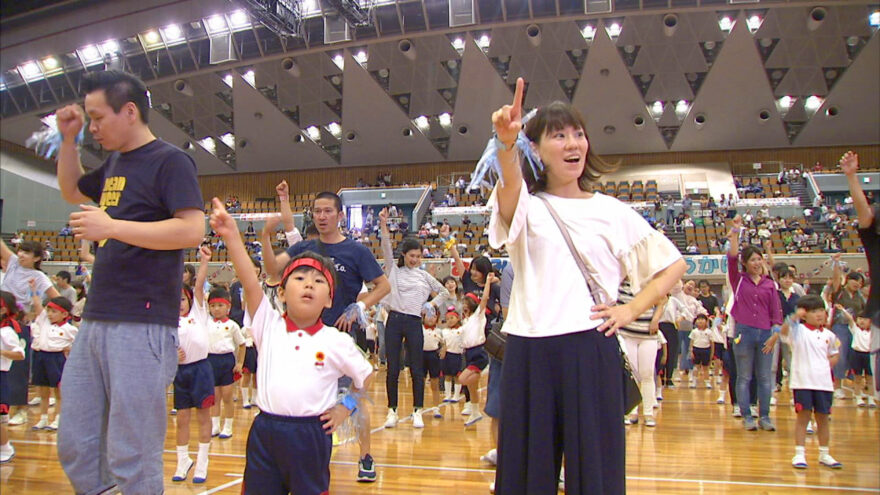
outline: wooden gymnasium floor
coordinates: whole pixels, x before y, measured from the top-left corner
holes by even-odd
[[[665,390],[665,399],[658,413],[659,427],[627,426],[627,487],[630,494],[678,493],[747,494],[782,493],[880,493],[880,409],[856,408],[852,400],[841,401],[833,410],[831,453],[845,466],[836,472],[818,465],[816,436],[807,436],[808,470],[798,471],[789,466],[793,450],[793,412],[787,391],[778,394],[780,405],[771,412],[779,430],[775,432],[745,432],[731,414],[730,405],[716,405],[717,391],[680,389]],[[425,415],[426,429],[414,430],[407,415],[411,412],[411,390],[406,372],[401,374],[401,423],[396,429],[381,429],[386,411],[384,371],[379,372],[372,392],[373,454],[378,464],[379,480],[372,484],[356,484],[357,443],[348,443],[333,449],[331,494],[487,494],[495,471],[479,459],[490,447],[490,421],[484,420],[466,431],[463,427],[460,404],[443,408],[444,418],[438,421]],[[0,492],[4,494],[47,494],[70,493],[70,487],[57,461],[54,432],[33,432],[25,425],[9,428],[17,453],[14,461],[0,466]],[[239,494],[247,431],[255,412],[237,408],[235,414],[235,435],[232,439],[212,441],[208,483],[197,487],[190,482],[174,483],[170,481],[175,466],[174,417],[170,415],[165,455],[166,491],[168,495],[206,493]],[[193,427],[192,454],[195,458],[195,431]]]

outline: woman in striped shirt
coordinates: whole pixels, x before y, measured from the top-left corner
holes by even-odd
[[[422,413],[425,379],[422,358],[424,340],[421,317],[426,302],[431,298],[430,306],[425,310],[438,314],[438,303],[449,296],[447,289],[430,274],[420,268],[422,261],[422,247],[416,239],[405,239],[400,246],[400,259],[395,263],[390,239],[391,235],[387,226],[388,213],[386,208],[379,213],[379,220],[382,236],[381,244],[384,258],[384,269],[392,288],[385,301],[389,308],[385,331],[387,363],[386,387],[388,400],[388,412],[385,424],[386,429],[394,427],[398,421],[398,382],[400,370],[400,353],[404,340],[409,358],[413,392],[413,428],[424,428]]]

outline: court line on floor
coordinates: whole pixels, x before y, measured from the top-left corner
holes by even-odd
[[[200,493],[203,495],[207,495],[219,492],[220,491],[243,483],[243,477],[231,481],[206,491]]]
[[[867,487],[855,487],[812,485],[806,485],[778,483],[693,479],[632,476],[627,476],[626,480],[664,482],[688,484],[698,484],[723,485],[769,487],[780,488],[807,489],[856,492],[861,491],[880,493],[880,489]],[[494,473],[495,469],[460,468],[456,467],[413,465],[408,465],[376,463],[377,467],[397,469],[422,470],[487,474]],[[202,492],[206,494],[210,494],[235,485],[242,482],[241,478],[215,488],[210,491]],[[247,457],[242,454],[211,453],[210,456],[237,458],[243,459]],[[15,443],[46,445],[55,445],[56,442],[19,440]],[[355,466],[358,462],[333,460],[330,464],[349,466]],[[172,454],[177,452],[170,449],[163,452]],[[227,472],[227,476],[234,475]]]

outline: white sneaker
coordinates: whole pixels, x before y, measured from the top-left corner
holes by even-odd
[[[801,454],[796,454],[792,459],[791,463],[794,468],[801,469],[805,469],[808,467],[805,456]]]
[[[482,414],[478,409],[475,409],[470,416],[465,422],[465,427],[469,427],[484,418]]]
[[[471,415],[473,411],[473,406],[471,402],[467,402],[462,409],[461,414],[462,415],[464,416]]]
[[[716,385],[721,385],[722,381],[722,377],[720,373],[719,373],[716,378]]]
[[[46,429],[48,430],[57,431],[59,427],[59,425],[60,415],[56,415],[56,416],[52,423],[49,424]]]
[[[655,418],[651,415],[645,417],[645,426],[648,427],[656,427],[656,422]]]
[[[0,448],[0,463],[6,463],[10,461],[14,458],[15,454],[15,449],[10,442],[8,449]]]
[[[814,434],[815,432],[815,423],[813,420],[809,420],[808,424],[806,428],[806,433],[809,434]]]
[[[445,403],[448,402],[452,402],[452,385],[449,385],[449,386],[444,392],[443,402]]]
[[[224,439],[231,438],[233,435],[233,428],[231,422],[225,424],[220,432],[219,437],[220,439]]]
[[[657,401],[661,401],[663,400],[662,387],[661,388],[657,388],[657,392],[656,397]],[[655,406],[658,407],[660,405],[655,403]]]
[[[491,482],[489,486],[490,495],[495,493],[495,482]]]
[[[209,461],[208,456],[204,456],[204,458],[198,458],[193,475],[193,483],[205,483],[208,473],[208,465]]]
[[[493,448],[480,458],[481,461],[489,463],[493,465],[497,465],[497,449]]]
[[[28,417],[27,412],[22,409],[20,409],[15,415],[11,416],[7,424],[11,426],[16,426],[26,424],[28,421]]]
[[[413,427],[416,428],[424,428],[425,426],[422,416],[422,409],[417,409],[413,411],[412,415]]]
[[[221,430],[219,425],[212,427],[212,434],[211,432],[212,437],[215,437],[219,435]]]
[[[28,403],[29,406],[36,406],[41,404],[41,397],[37,396],[37,397],[32,398]]]
[[[695,377],[691,377],[690,381],[689,382],[689,388],[694,389],[697,387],[697,381]]]
[[[877,408],[877,403],[874,397],[869,395],[867,399],[867,406],[870,408]]]
[[[706,380],[705,383],[706,389],[711,389],[713,388],[712,384],[710,380]]]
[[[819,459],[819,463],[832,469],[840,469],[844,466],[842,464],[836,460],[829,454],[820,454]]]
[[[439,406],[437,406],[431,409],[433,409],[433,417],[436,419],[442,419],[443,417],[442,413]]]
[[[777,401],[776,397],[771,397],[770,401],[770,405],[772,406],[776,406],[777,405]]]
[[[864,395],[860,395],[859,397],[858,395],[857,401],[856,403],[857,407],[866,407],[867,403],[867,402]]]
[[[734,405],[733,408],[733,417],[737,418],[741,418],[742,416],[741,410],[739,406],[738,405]]]
[[[193,467],[194,463],[191,458],[187,456],[188,457],[180,458],[179,457],[176,470],[171,480],[177,482],[186,480],[190,469]]]
[[[47,416],[42,416],[38,423],[33,426],[32,425],[32,430],[43,430],[48,429],[49,424]]]
[[[841,400],[846,399],[846,396],[843,390],[844,389],[836,389],[833,395],[833,399],[836,399]]]
[[[399,419],[397,414],[394,410],[389,408],[384,425],[385,428],[394,428],[397,424]]]
[[[638,424],[638,414],[634,414],[630,416],[626,416],[624,419],[624,424],[627,425],[633,425]]]
[[[758,407],[755,405],[751,405],[749,409],[750,411],[750,415],[753,417],[757,418],[758,416]]]
[[[722,391],[716,401],[716,404],[724,404],[725,402],[725,395]]]

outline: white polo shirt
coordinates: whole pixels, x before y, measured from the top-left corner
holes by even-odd
[[[178,347],[184,351],[185,359],[179,364],[188,364],[202,360],[207,358],[209,347],[209,335],[207,324],[209,317],[204,304],[199,304],[193,301],[193,305],[188,315],[179,317],[178,335],[179,339],[179,343]]]
[[[476,313],[468,317],[463,323],[461,327],[462,331],[462,345],[464,349],[469,349],[484,344],[486,339],[485,335],[486,317],[485,312],[478,308]]]
[[[337,403],[338,379],[343,376],[351,377],[356,388],[363,388],[365,379],[372,373],[372,366],[357,347],[351,337],[318,321],[315,326],[300,330],[273,309],[267,298],[263,297],[259,306],[252,319],[246,313],[245,324],[251,327],[258,352],[258,389],[256,402],[261,411],[282,416],[302,417],[319,416]]]
[[[20,352],[24,352],[19,336],[12,327],[7,326],[0,328],[0,347],[3,351]],[[0,371],[9,371],[14,360],[4,357],[0,357]]]
[[[833,392],[832,369],[828,358],[839,353],[840,344],[834,333],[827,329],[812,330],[803,324],[793,325],[787,336],[782,336],[782,340],[790,345],[792,350],[792,359],[789,388],[793,390],[801,389]]]
[[[208,317],[207,326],[209,334],[209,353],[214,354],[224,354],[236,351],[245,341],[243,334],[238,324],[228,317],[223,321]]]
[[[699,348],[703,349],[710,348],[712,343],[711,336],[711,332],[709,328],[704,329],[706,330],[701,330],[695,327],[690,333],[689,336],[690,339],[694,348]]]
[[[55,325],[49,321],[47,311],[43,310],[33,323],[31,327],[32,349],[47,352],[60,352],[72,345],[78,329],[68,321],[61,325]]]
[[[460,354],[463,352],[462,338],[463,334],[462,327],[456,328],[448,328],[443,330],[442,333],[443,339],[446,344],[447,353]]]
[[[443,339],[441,330],[435,327],[434,328],[430,328],[423,326],[424,343],[423,348],[424,351],[437,351],[440,347],[441,343]]]
[[[602,320],[591,319],[592,298],[583,277],[558,227],[540,198],[529,194],[523,180],[512,222],[507,226],[499,214],[497,187],[488,201],[493,210],[488,231],[490,245],[494,248],[506,247],[515,272],[508,315],[503,328],[504,333],[525,337],[546,337],[578,332],[596,328]],[[568,229],[574,245],[583,259],[587,260],[594,270],[593,277],[611,302],[616,300],[618,287],[628,277],[635,295],[657,274],[683,256],[670,240],[649,225],[639,213],[615,198],[596,192],[589,198],[565,198],[542,193],[557,212]]]
[[[855,323],[851,323],[849,326],[853,337],[851,347],[853,350],[861,352],[870,352],[871,348],[871,329],[865,330],[858,327]]]

